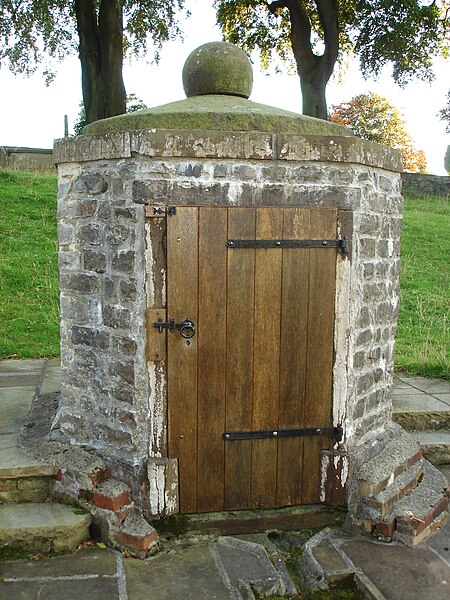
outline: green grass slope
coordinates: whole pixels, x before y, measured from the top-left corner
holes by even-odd
[[[56,197],[56,175],[26,173],[18,171],[0,170],[0,356],[28,357],[59,356],[59,326],[57,260]]]
[[[401,293],[396,355],[396,369],[412,374],[444,377],[448,379],[450,374],[450,335],[449,324],[450,302],[450,201],[446,198],[410,194],[405,197],[403,234],[401,240]]]

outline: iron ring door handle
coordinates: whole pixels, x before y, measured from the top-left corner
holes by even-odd
[[[189,339],[193,337],[195,334],[195,327],[193,321],[187,319],[181,323],[180,331],[180,335],[185,339]]]

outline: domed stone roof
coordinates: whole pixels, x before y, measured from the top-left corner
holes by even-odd
[[[102,134],[112,132],[152,129],[193,129],[235,131],[252,131],[312,135],[352,136],[349,130],[334,123],[257,103],[248,100],[253,84],[252,68],[249,59],[243,51],[234,45],[223,42],[212,42],[199,47],[188,56],[183,69],[183,84],[187,99],[155,107],[97,121],[86,126],[83,131],[84,134]]]

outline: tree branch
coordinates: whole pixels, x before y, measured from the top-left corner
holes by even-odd
[[[289,8],[291,24],[291,28],[290,37],[293,51],[297,66],[298,73],[303,72],[309,72],[315,68],[317,58],[313,52],[311,42],[311,32],[312,30],[310,20],[305,8],[303,0],[294,0],[289,3]]]
[[[333,71],[338,55],[339,49],[339,35],[338,12],[338,5],[337,0],[316,0],[319,18],[324,34],[325,51],[323,56],[330,75]]]

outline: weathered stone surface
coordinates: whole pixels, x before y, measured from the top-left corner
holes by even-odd
[[[75,181],[75,191],[82,193],[97,194],[105,192],[108,188],[108,184],[106,180],[102,175],[95,173],[84,173],[79,176]]]
[[[223,537],[218,540],[212,550],[220,569],[226,573],[231,589],[238,590],[243,594],[255,592],[263,596],[284,594],[285,588],[283,581],[270,560],[266,551],[262,545],[248,541],[230,537]]]
[[[214,559],[207,544],[197,544],[188,548],[182,548],[171,554],[160,555],[149,561],[142,562],[132,559],[125,561],[125,573],[127,581],[128,600],[139,600],[147,595],[150,590],[157,600],[184,600],[190,596],[198,600],[229,600],[230,593],[216,567]]]
[[[126,362],[116,361],[109,366],[109,371],[112,375],[116,375],[120,377],[124,382],[130,384],[134,384],[135,380],[134,362],[130,361]]]
[[[128,310],[120,307],[105,305],[103,311],[103,318],[105,326],[113,328],[128,328],[130,325],[130,314]]]
[[[350,568],[336,548],[325,539],[312,548],[311,551],[314,558],[319,564],[323,570],[327,575],[327,581],[332,585],[340,581],[348,579],[351,574]]]
[[[446,465],[450,464],[450,430],[444,430],[430,431],[425,431],[411,432],[423,448],[425,458],[434,465]]]
[[[0,562],[0,578],[19,579],[28,579],[58,577],[71,577],[96,574],[98,577],[110,575],[111,576],[116,573],[116,562],[114,554],[111,550],[101,549],[95,546],[78,550],[69,556],[64,556],[49,558],[44,558],[38,561],[25,561],[27,560]]]
[[[357,474],[359,494],[367,497],[379,494],[389,486],[397,476],[414,464],[421,458],[422,454],[420,447],[414,439],[406,434],[388,443],[383,450],[369,461],[362,465]]]
[[[251,64],[247,56],[241,49],[234,45],[226,42],[210,42],[195,49],[188,57],[184,65],[182,75],[184,91],[187,97],[208,94],[220,94],[241,96],[247,98],[251,95],[253,83],[253,74]]]
[[[81,344],[95,348],[102,349],[108,348],[109,344],[109,338],[108,334],[99,331],[89,327],[74,326],[72,328],[72,333],[71,340],[73,344]]]
[[[83,254],[83,260],[84,268],[89,271],[94,271],[98,273],[104,273],[106,269],[106,256],[103,252],[99,251],[91,250],[85,250]]]
[[[402,600],[406,598],[410,600],[422,600],[432,593],[433,600],[446,600],[450,591],[450,584],[448,580],[448,566],[438,557],[424,550],[381,544],[374,544],[368,541],[353,540],[343,544],[343,548],[348,557],[374,582],[379,591],[384,597],[393,600]],[[399,573],[402,573],[401,580],[402,584],[399,586]]]
[[[102,243],[102,230],[98,223],[88,223],[90,224],[83,225],[78,228],[77,235],[78,239],[83,243],[94,245],[98,245]]]
[[[107,241],[112,245],[116,245],[121,244],[125,242],[129,236],[130,232],[129,228],[123,225],[117,224],[118,225],[113,225],[108,229],[107,234]]]
[[[66,290],[83,294],[92,294],[100,291],[100,283],[97,276],[83,273],[74,273],[61,274],[60,279],[60,286],[61,290]]]
[[[93,160],[111,158],[122,158],[131,156],[130,147],[130,138],[129,134],[121,134],[114,133],[96,137],[89,137],[81,136],[74,138],[66,138],[54,141],[54,158],[56,163],[76,162],[86,160]]]
[[[128,274],[133,272],[135,257],[135,252],[127,250],[128,251],[121,251],[112,254],[112,268],[116,271]]]
[[[28,504],[10,504],[0,505],[0,545],[37,552],[46,552],[50,550],[61,551],[73,551],[82,542],[87,539],[89,534],[88,528],[92,517],[88,514],[77,514],[73,508],[56,504]]]
[[[151,157],[216,158],[270,159],[274,158],[291,161],[346,162],[384,168],[397,172],[401,171],[401,153],[377,144],[351,137],[347,138],[336,132],[332,138],[326,136],[320,137],[308,134],[321,133],[320,129],[323,124],[320,120],[304,118],[303,123],[313,130],[302,135],[272,134],[264,133],[264,128],[258,132],[258,122],[252,123],[247,114],[245,120],[238,118],[238,124],[244,129],[249,126],[250,132],[236,131],[217,131],[216,123],[210,124],[209,117],[200,118],[196,127],[189,126],[178,129],[169,129],[152,125],[139,126],[140,114],[136,125],[130,127],[130,132],[79,136],[75,138],[56,140],[54,148],[55,163],[66,163],[107,158],[119,159],[129,157],[131,151]],[[384,204],[383,196],[373,195],[368,198],[371,209],[378,210]],[[109,121],[113,121],[113,127],[119,126],[119,118],[102,120],[102,127],[110,126]],[[171,120],[171,127],[177,127],[176,121],[183,122],[187,117],[182,114]],[[280,120],[270,124],[270,131],[277,131]],[[191,101],[205,103],[204,99],[191,98]],[[229,101],[236,111],[235,98]],[[257,115],[259,106],[251,102]],[[293,123],[297,125],[299,116],[295,115]],[[136,113],[132,113],[126,116],[136,118]],[[222,102],[228,102],[227,97],[222,97]],[[286,115],[281,114],[277,119],[282,118]]]
[[[64,580],[52,580],[36,581],[30,580],[8,581],[1,584],[1,591],[5,593],[5,598],[14,598],[18,600],[43,597],[49,600],[58,600],[62,598],[65,600],[77,600],[97,596],[111,600],[120,600],[118,585],[116,579],[95,577],[95,578],[78,579],[70,580],[70,584]]]

